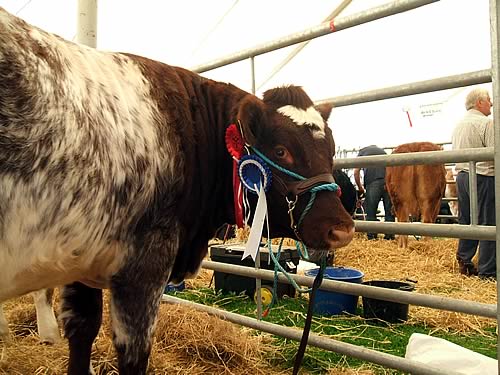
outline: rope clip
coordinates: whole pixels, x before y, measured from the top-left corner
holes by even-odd
[[[295,196],[295,200],[289,200],[288,197],[285,197],[286,201],[288,205],[288,213],[290,217],[290,225],[293,229],[295,227],[293,213],[294,210],[297,202],[298,200],[298,196]]]

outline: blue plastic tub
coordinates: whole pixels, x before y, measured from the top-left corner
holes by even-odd
[[[344,313],[355,314],[359,296],[341,293],[326,291],[320,289],[316,293],[314,304],[314,313],[321,315],[338,315]],[[364,275],[361,271],[352,268],[334,267],[326,267],[324,274],[324,279],[357,283],[361,283]],[[318,274],[319,268],[304,271],[306,276],[314,277]]]
[[[176,285],[169,283],[165,286],[164,292],[165,294],[171,292],[183,291],[185,288],[185,281],[183,280],[180,284]]]

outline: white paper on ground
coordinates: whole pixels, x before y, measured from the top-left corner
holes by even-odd
[[[468,375],[498,375],[498,367],[497,360],[475,352],[443,339],[422,334],[414,333],[410,337],[406,350],[405,358],[420,362],[443,370],[444,375],[446,370]]]

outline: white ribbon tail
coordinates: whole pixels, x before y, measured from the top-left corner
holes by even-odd
[[[264,223],[267,215],[267,202],[265,193],[263,189],[263,184],[261,184],[260,187],[258,200],[249,236],[245,248],[242,258],[243,259],[250,255],[254,261],[255,261],[260,245]]]

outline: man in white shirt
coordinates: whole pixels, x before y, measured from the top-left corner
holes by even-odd
[[[491,113],[492,102],[488,91],[482,88],[475,88],[467,95],[465,104],[467,112],[460,122],[456,126],[452,135],[452,143],[453,149],[458,149],[488,147],[494,147],[494,128],[492,119],[488,117]],[[460,239],[458,244],[457,255],[461,273],[467,275],[478,275],[483,278],[496,278],[496,241],[491,241]],[[495,225],[495,202],[494,161],[476,162],[478,205],[478,225]],[[470,225],[469,163],[457,163],[455,168],[458,173],[456,179],[459,207],[459,224]],[[471,262],[476,252],[479,243],[478,270]]]

